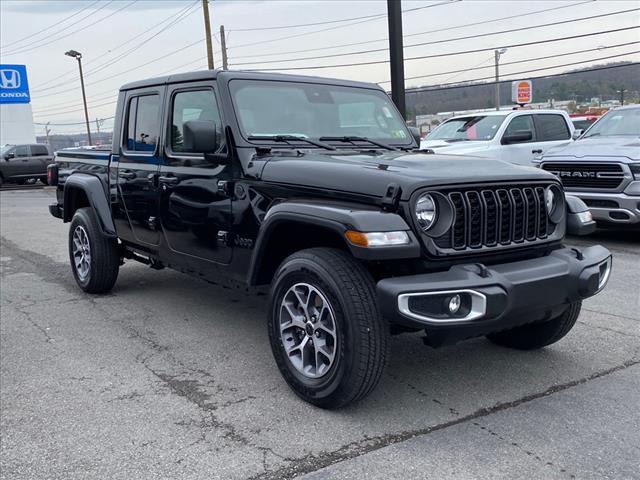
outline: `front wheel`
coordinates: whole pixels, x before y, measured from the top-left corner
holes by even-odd
[[[377,385],[384,367],[387,348],[388,328],[380,313],[376,302],[374,281],[368,271],[352,257],[343,251],[326,248],[312,248],[295,253],[284,260],[275,275],[271,292],[268,325],[272,352],[282,375],[294,392],[304,400],[320,407],[330,409],[343,407],[364,397]]]
[[[100,230],[95,211],[90,206],[76,210],[71,223],[69,233],[69,253],[72,270],[75,280],[82,290],[89,293],[104,293],[110,291],[117,279],[120,261],[116,239],[104,236]]]
[[[508,347],[521,350],[532,350],[541,348],[547,346],[556,342],[563,338],[573,327],[580,313],[581,307],[581,301],[571,303],[562,315],[544,322],[529,324],[493,334],[487,336],[488,339],[497,344]]]

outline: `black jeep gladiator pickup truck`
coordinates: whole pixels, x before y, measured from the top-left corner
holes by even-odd
[[[74,149],[59,151],[48,177],[57,187],[57,202],[50,206],[51,214],[71,223],[68,242],[73,276],[84,291],[97,294],[112,289],[124,258],[137,260],[156,268],[169,267],[218,283],[233,283],[249,287],[270,286],[268,328],[273,356],[285,380],[300,398],[324,408],[339,408],[367,395],[381,378],[390,333],[425,330],[427,343],[434,346],[485,335],[497,344],[519,349],[536,349],[558,341],[572,328],[580,312],[581,300],[602,291],[611,272],[611,252],[600,246],[576,249],[561,245],[567,229],[588,211],[566,198],[557,177],[545,171],[502,162],[458,156],[418,153],[416,140],[383,89],[371,84],[307,77],[231,71],[202,71],[128,83],[119,92],[112,149]]]

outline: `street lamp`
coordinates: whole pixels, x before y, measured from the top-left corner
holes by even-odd
[[[76,59],[78,62],[80,77],[82,93],[84,109],[86,126],[87,131],[88,143],[90,146],[92,143],[90,130],[89,123],[89,119],[86,98],[82,67],[81,58],[82,60],[82,54],[74,50],[70,50],[66,52],[65,51],[65,55]]]
[[[628,91],[629,90],[624,89],[624,87],[623,87],[615,92],[620,94],[620,102],[621,106],[624,105],[624,93]]]
[[[506,47],[501,49],[497,49],[494,51],[495,65],[495,104],[496,110],[500,110],[500,103],[499,68],[499,62],[500,56],[507,52]]]

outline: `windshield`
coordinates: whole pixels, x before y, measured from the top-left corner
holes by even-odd
[[[473,116],[450,119],[442,124],[427,136],[427,140],[442,140],[450,142],[470,140],[487,141],[493,139],[498,129],[505,119],[507,115],[493,115],[489,116]]]
[[[588,130],[582,138],[586,138],[596,136],[614,136],[627,135],[640,136],[640,108],[631,108],[627,109],[621,109],[613,110],[607,113]]]
[[[15,145],[4,145],[0,147],[0,156],[3,156],[11,150],[14,146]]]
[[[274,81],[234,80],[229,83],[236,114],[244,137],[283,136],[294,136],[317,140],[323,137],[362,137],[400,145],[409,145],[413,140],[403,120],[388,97],[384,92],[372,89],[317,84]]]

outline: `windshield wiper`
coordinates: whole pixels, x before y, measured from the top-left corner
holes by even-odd
[[[389,150],[398,150],[395,147],[363,137],[355,136],[345,136],[341,137],[337,136],[327,136],[318,138],[321,141],[336,141],[350,143],[355,144],[356,141],[367,142],[373,145]]]
[[[336,148],[330,145],[323,143],[314,141],[304,137],[293,135],[262,135],[258,136],[249,136],[247,140],[262,141],[271,141],[280,142],[284,143],[291,144],[291,141],[296,141],[303,142],[322,148],[329,150],[336,150]]]

